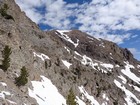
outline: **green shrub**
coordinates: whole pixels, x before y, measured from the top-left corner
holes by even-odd
[[[28,78],[28,73],[24,65],[21,69],[21,73],[19,77],[15,78],[15,83],[18,87],[23,86],[26,84],[27,84],[28,80],[27,76]]]
[[[67,97],[66,103],[68,104],[66,105],[77,105],[76,101],[75,100],[76,98],[73,92],[72,87],[69,91],[69,93]]]
[[[0,12],[1,16],[5,17],[3,18],[10,20],[8,19],[12,19],[14,22],[14,19],[11,15],[7,14],[7,11],[9,8],[7,4],[4,4],[2,8],[0,8]]]
[[[11,48],[8,48],[10,47],[6,45],[3,51],[2,52],[3,61],[2,59],[2,65],[0,65],[0,67],[5,73],[7,70],[10,66],[10,58],[11,52]]]

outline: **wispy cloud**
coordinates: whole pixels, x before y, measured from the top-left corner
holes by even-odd
[[[125,41],[123,40],[128,40],[132,37],[131,36],[130,34],[120,35],[111,35],[113,34],[109,35],[107,34],[105,35],[95,35],[95,37],[100,38],[106,39],[107,40],[112,41],[116,43],[121,44]]]
[[[136,48],[127,48],[134,54],[140,54],[140,50],[139,52]]]
[[[20,5],[21,9],[25,11],[28,17],[30,17],[34,22],[38,23],[42,23],[50,26],[56,29],[70,29],[74,27],[76,27],[81,30],[85,32],[87,32],[96,37],[98,37],[106,39],[117,43],[120,44],[124,42],[124,40],[130,40],[128,39],[133,38],[135,37],[130,34],[132,33],[120,33],[122,34],[113,33],[111,32],[116,32],[120,30],[126,31],[133,30],[140,30],[140,4],[139,0],[93,0],[90,2],[86,2],[82,4],[73,3],[73,4],[66,3],[65,1],[61,0],[16,0],[16,2]],[[43,14],[36,9],[41,7],[45,8],[43,12]]]
[[[31,0],[16,0],[16,2],[20,7],[24,12],[25,10],[26,15],[33,21],[37,23],[40,23],[43,18],[43,14],[42,14],[35,8],[40,7],[42,7],[46,1],[47,0],[33,0],[35,1]]]
[[[128,48],[134,56],[136,58],[140,60],[140,56],[138,55],[140,55],[140,51],[139,51],[135,48]]]

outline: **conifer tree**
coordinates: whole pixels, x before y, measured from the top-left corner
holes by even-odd
[[[66,103],[68,104],[66,105],[77,105],[76,101],[75,100],[76,98],[72,89],[72,87],[69,91],[69,93],[67,97]]]
[[[6,45],[3,51],[2,52],[3,61],[2,59],[2,65],[0,65],[0,68],[4,70],[2,71],[5,71],[5,73],[10,66],[10,60],[11,48],[10,47]]]
[[[24,65],[21,69],[21,73],[19,77],[15,78],[15,83],[18,87],[23,86],[26,84],[27,84],[28,80],[27,76],[28,78],[28,73]]]

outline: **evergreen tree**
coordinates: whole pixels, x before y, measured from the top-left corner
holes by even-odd
[[[69,93],[67,97],[66,103],[68,104],[66,105],[77,105],[76,101],[75,100],[76,98],[72,89],[72,87],[69,91]]]
[[[28,77],[28,73],[24,65],[21,69],[21,73],[19,77],[15,78],[15,83],[18,87],[23,86],[28,82],[28,78],[26,77]]]
[[[8,48],[10,47],[6,45],[3,51],[2,52],[3,61],[2,59],[2,65],[0,65],[0,68],[4,70],[2,71],[5,71],[5,73],[10,66],[10,60],[11,48]]]

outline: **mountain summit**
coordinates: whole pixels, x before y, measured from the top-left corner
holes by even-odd
[[[0,105],[78,105],[140,105],[140,62],[133,58],[133,56],[129,50],[121,48],[114,43],[106,40],[101,39],[97,39],[89,35],[78,30],[54,30],[45,32],[40,30],[38,26],[27,17],[20,9],[16,4],[14,0],[0,0]]]

